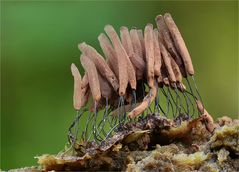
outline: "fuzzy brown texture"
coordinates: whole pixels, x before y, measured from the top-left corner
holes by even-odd
[[[193,69],[190,56],[186,52],[185,46],[183,49],[182,40],[177,42],[174,38],[175,36],[177,40],[183,39],[181,35],[175,31],[177,27],[175,23],[174,23],[170,14],[167,13],[163,16],[159,14],[156,18],[156,23],[158,28],[153,29],[153,24],[147,24],[143,32],[141,29],[132,28],[131,30],[124,26],[120,27],[120,37],[112,25],[106,25],[104,29],[107,35],[101,33],[98,37],[100,45],[106,59],[102,56],[91,46],[84,43],[79,44],[78,46],[82,53],[86,55],[92,60],[101,76],[101,85],[103,80],[107,80],[113,88],[112,92],[109,86],[105,89],[101,87],[101,91],[105,92],[109,89],[108,95],[104,94],[104,99],[112,93],[113,97],[109,99],[109,103],[113,111],[117,108],[117,99],[120,97],[124,99],[126,104],[130,104],[134,100],[132,96],[132,91],[140,94],[140,89],[141,85],[151,88],[153,88],[155,79],[159,83],[159,87],[167,86],[171,89],[179,89],[182,93],[186,89],[183,85],[182,81],[182,77],[187,77],[186,69],[188,74],[192,75],[192,69]],[[141,104],[130,112],[130,116],[136,117],[148,107],[145,101],[141,102],[143,100],[143,96],[137,96],[136,104],[137,103]],[[87,78],[83,76],[82,87],[82,91],[85,91],[84,87],[88,84]],[[154,100],[150,99],[149,104]],[[209,122],[208,127],[212,127]],[[205,118],[205,120],[210,120],[209,118]],[[141,84],[137,86],[139,82]],[[131,115],[133,114],[139,114],[137,115]]]
[[[141,105],[139,105],[131,111],[128,115],[129,118],[134,118],[138,116],[143,113],[144,110],[151,105],[151,104],[154,100],[157,94],[157,88],[155,84],[153,84],[155,85],[151,88],[149,92],[140,104]]]
[[[161,74],[162,59],[161,54],[159,43],[158,38],[159,40],[159,36],[158,31],[157,29],[154,29],[154,72],[155,76],[160,76]]]
[[[139,33],[139,31],[135,29],[131,29],[130,31],[130,35],[132,42],[134,50],[134,52],[140,60],[139,64],[142,65],[143,68],[145,64],[143,63],[145,63],[144,60],[144,50],[145,52],[144,45],[144,39],[142,34],[140,37]],[[141,31],[140,33],[142,33],[142,29]]]
[[[86,71],[89,82],[90,89],[94,100],[97,102],[101,99],[100,85],[98,75],[98,73],[94,63],[89,59],[89,57],[83,54],[82,54],[80,59],[81,61],[81,65],[82,63],[83,67],[85,70]]]
[[[106,58],[108,64],[111,69],[115,74],[118,80],[119,78],[119,71],[118,62],[115,50],[114,49],[107,36],[103,33],[101,33],[98,37],[99,42],[102,50]]]
[[[167,13],[164,15],[165,23],[166,23],[171,34],[177,49],[181,56],[185,65],[186,70],[188,73],[188,74],[192,75],[194,74],[194,70],[190,55],[183,39],[180,32],[173,19],[169,13]]]
[[[185,65],[184,67],[183,61],[181,57],[176,49],[175,45],[170,34],[169,29],[165,23],[164,17],[161,15],[159,15],[155,18],[157,26],[159,31],[162,36],[162,37],[165,42],[166,47],[169,52],[171,55],[175,60],[181,71],[183,76],[186,77],[187,75],[185,69]]]
[[[113,94],[113,90],[111,86],[107,80],[99,73],[98,74],[98,78],[99,80],[101,93],[102,97],[107,98],[111,98],[112,94]]]
[[[144,71],[145,65],[142,57],[140,57],[139,52],[141,48],[141,46],[139,41],[136,36],[131,38],[130,33],[128,29],[128,28],[123,26],[123,27],[120,28],[120,32],[122,44],[126,51],[130,60],[130,61],[134,67],[135,71],[136,69],[136,73],[138,72],[137,76],[142,75],[142,74]],[[132,45],[136,44],[135,45],[135,46]],[[137,37],[137,32],[136,35]],[[130,78],[130,75],[129,76]]]
[[[144,31],[144,40],[146,56],[147,70],[147,74],[148,84],[151,89],[154,85],[154,38],[153,25],[151,24],[147,24]]]
[[[74,108],[77,110],[80,110],[81,106],[82,102],[81,104],[82,91],[81,86],[82,80],[81,82],[81,77],[80,73],[78,69],[73,62],[71,66],[71,70],[74,80],[74,86],[73,101]]]
[[[133,64],[132,59],[134,59],[134,52],[132,43],[129,32],[128,28],[124,26],[123,25],[120,29],[120,33],[121,39],[122,44],[127,54],[126,58],[125,58],[127,62],[127,68],[129,83],[132,89],[136,90],[136,77],[135,66]]]
[[[172,55],[173,56],[178,60],[176,60],[178,64],[178,65],[182,65],[182,61],[178,54],[172,39],[168,28],[166,24],[165,23],[164,19],[162,15],[159,15],[155,18],[158,29],[163,38],[165,42],[166,47],[168,50]]]
[[[81,88],[83,89],[89,84],[87,76],[87,74],[84,74],[84,76],[82,78]]]
[[[133,46],[130,35],[128,28],[124,26],[123,25],[120,29],[120,35],[122,44],[125,50],[130,58],[130,60],[133,56],[134,52]]]
[[[146,55],[145,51],[145,47],[144,38],[143,31],[140,29],[137,30],[138,35],[141,45],[142,51],[142,55],[144,59],[145,60],[146,60],[145,57],[145,53]]]
[[[128,69],[127,54],[123,47],[122,43],[121,43],[120,39],[112,25],[106,25],[104,29],[107,34],[109,37],[112,43],[116,53],[118,63],[119,75],[119,95],[121,96],[125,95],[126,90],[128,83],[128,78],[129,80],[128,73]]]
[[[109,67],[104,59],[94,48],[89,45],[86,44],[86,43],[82,43],[78,45],[79,48],[82,52],[83,53],[91,59],[94,63],[99,72],[109,81],[116,92],[118,90],[119,86],[118,80],[115,75]],[[89,77],[88,78],[89,80]]]
[[[206,126],[208,130],[212,132],[215,128],[216,127],[214,123],[214,121],[212,117],[207,111],[203,105],[199,100],[196,100],[197,107],[199,111],[202,115],[201,114],[202,118],[206,121]]]
[[[178,66],[173,58],[171,58],[171,64],[175,77],[177,82],[181,83],[182,81],[182,74],[181,74],[179,66]]]
[[[130,30],[130,35],[133,47],[134,53],[131,59],[131,60],[134,65],[136,69],[136,75],[137,80],[143,79],[143,74],[144,76],[146,65],[145,67],[144,55],[143,50],[144,52],[144,42],[142,43],[139,36],[138,31],[139,30],[133,29]]]
[[[89,84],[83,89],[82,90],[82,95],[81,100],[82,98],[81,103],[81,107],[85,106],[88,102],[89,98],[91,94],[90,88]]]
[[[160,41],[160,49],[162,53],[162,57],[165,65],[165,69],[166,68],[168,73],[168,77],[171,82],[176,82],[175,74],[174,73],[171,63],[171,58],[172,58],[171,56],[166,49],[161,39]]]

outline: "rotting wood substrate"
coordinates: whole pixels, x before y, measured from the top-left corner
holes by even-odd
[[[73,170],[96,171],[130,171],[134,172],[139,171],[197,171],[239,171],[239,120],[233,120],[227,117],[219,118],[217,122],[214,124],[216,128],[213,132],[209,132],[205,126],[204,121],[201,117],[187,121],[181,118],[182,122],[178,125],[178,120],[173,121],[159,116],[155,114],[151,114],[146,117],[135,124],[125,125],[124,129],[116,134],[105,143],[104,146],[97,146],[91,145],[91,147],[86,149],[87,153],[82,156],[78,156],[44,155],[37,157],[40,165],[39,169],[44,170]]]

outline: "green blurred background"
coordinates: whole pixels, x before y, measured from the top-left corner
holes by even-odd
[[[234,118],[238,118],[238,8],[238,2],[118,2],[13,2],[1,1],[1,8],[1,135],[1,169],[5,169],[36,165],[36,160],[32,157],[46,153],[56,153],[61,150],[66,142],[66,136],[69,125],[76,115],[72,107],[72,96],[73,82],[69,67],[73,61],[80,67],[79,59],[80,53],[77,48],[77,43],[85,41],[99,49],[97,38],[106,24],[111,24],[118,29],[123,25],[130,27],[135,26],[142,29],[148,21],[154,23],[155,15],[170,12],[173,16],[182,33],[192,57],[196,72],[196,79],[207,109],[215,117],[228,115]]]

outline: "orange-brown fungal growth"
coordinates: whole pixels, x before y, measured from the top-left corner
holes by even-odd
[[[79,49],[87,56],[92,60],[99,71],[100,73],[101,71],[102,76],[104,76],[111,84],[115,91],[117,91],[119,87],[118,82],[118,80],[115,75],[109,67],[104,59],[94,48],[90,46],[85,43],[82,43],[78,45]]]
[[[134,53],[131,60],[136,69],[136,72],[137,76],[142,76],[145,71],[145,66],[146,68],[144,60],[143,50],[142,46],[141,41],[138,34],[138,30],[134,29],[131,29],[130,32],[130,37],[132,42],[133,48]],[[139,77],[139,79],[143,79],[140,77]]]
[[[147,24],[144,31],[144,38],[145,48],[146,56],[147,70],[147,74],[148,84],[151,89],[154,85],[154,38],[153,25],[151,24]]]
[[[113,92],[112,88],[106,79],[102,76],[101,75],[99,72],[98,75],[100,86],[101,93],[102,97],[106,98],[110,98],[112,96],[112,92]]]
[[[159,42],[161,53],[162,53],[162,57],[166,68],[168,73],[169,80],[172,82],[176,82],[176,80],[171,64],[171,58],[172,58],[165,47],[162,41],[163,40],[158,39],[161,41]]]
[[[136,53],[138,57],[139,55],[140,60],[141,58],[144,63],[143,57],[144,59],[143,55],[144,57],[143,53],[142,46],[140,38],[138,34],[138,30],[134,29],[131,29],[130,32],[130,36],[132,43],[135,55]],[[144,41],[143,44],[144,46]]]
[[[134,51],[133,46],[130,35],[128,28],[124,26],[123,25],[120,29],[120,36],[122,44],[125,50],[128,55],[129,58],[132,59],[134,55]]]
[[[167,49],[176,60],[177,64],[180,66],[181,66],[183,62],[182,62],[181,58],[178,53],[175,47],[174,43],[172,39],[168,28],[166,24],[162,15],[158,15],[155,19],[157,26],[157,27],[159,31],[162,36],[162,37],[165,42],[165,46]]]
[[[176,80],[176,81],[181,83],[182,81],[182,74],[181,74],[179,66],[177,64],[173,58],[171,58],[171,64]]]
[[[162,36],[162,40],[165,42],[165,46],[167,50],[168,50],[170,54],[174,59],[180,68],[180,72],[181,71],[183,76],[186,77],[186,71],[184,66],[183,61],[179,53],[176,48],[173,40],[172,39],[172,35],[171,37],[170,32],[166,24],[162,15],[159,15],[155,18],[157,26],[159,31]]]
[[[102,50],[107,60],[107,62],[109,66],[115,74],[119,80],[119,72],[118,61],[115,50],[114,49],[110,41],[107,36],[103,33],[101,33],[98,37],[99,42]]]
[[[74,78],[74,86],[73,101],[74,107],[76,110],[80,110],[81,106],[81,95],[82,97],[81,88],[81,76],[78,69],[77,68],[73,62],[71,65],[71,71]]]
[[[89,60],[89,57],[83,54],[82,54],[80,58],[81,63],[87,74],[88,79],[90,88],[94,101],[98,102],[101,98],[100,85],[99,81],[98,76],[97,70],[95,65],[91,60],[90,58]]]
[[[112,26],[110,25],[106,25],[104,29],[107,34],[109,37],[114,47],[116,54],[118,62],[119,70],[119,95],[121,96],[125,95],[125,92],[128,84],[128,80],[127,59],[127,54],[123,47],[119,38],[116,32]]]
[[[141,104],[131,111],[128,115],[129,118],[134,118],[143,113],[144,110],[151,105],[151,104],[154,100],[156,96],[157,92],[157,88],[155,83],[152,88],[151,88],[149,92],[143,100]]]
[[[88,79],[86,74],[84,74],[84,76],[82,78],[81,88],[83,89],[84,88],[89,84]]]
[[[97,52],[95,48],[85,43],[78,44],[78,46],[82,53],[80,60],[85,71],[82,81],[78,70],[73,63],[71,67],[74,78],[74,108],[77,109],[77,117],[74,121],[69,129],[68,138],[72,144],[76,143],[73,130],[78,123],[80,117],[87,115],[86,120],[81,139],[88,142],[84,144],[103,146],[107,143],[107,139],[111,137],[116,133],[122,131],[130,125],[132,121],[128,118],[137,118],[133,121],[145,120],[150,119],[144,113],[145,110],[158,119],[162,119],[162,116],[168,117],[172,115],[173,119],[172,129],[168,134],[166,131],[165,135],[174,138],[185,136],[197,122],[189,123],[187,121],[194,117],[196,112],[196,105],[201,114],[199,122],[204,122],[207,129],[212,132],[213,130],[213,120],[198,100],[202,100],[193,76],[193,68],[190,56],[180,33],[170,14],[166,14],[163,16],[159,14],[156,18],[157,29],[153,29],[153,24],[147,24],[143,30],[134,27],[129,30],[126,26],[120,27],[118,35],[116,31],[111,25],[107,25],[103,28],[106,33],[99,34],[98,39],[103,55]],[[176,129],[183,124],[185,127],[179,130]],[[187,82],[187,89],[183,83],[182,82]],[[80,145],[76,145],[78,150]],[[90,142],[93,138],[94,143]],[[186,80],[182,80],[184,76]]]
[[[197,107],[199,111],[202,115],[201,117],[205,120],[207,129],[209,130],[207,131],[213,132],[213,131],[215,128],[214,121],[212,117],[206,110],[201,102],[202,101],[196,100]]]
[[[124,48],[127,54],[126,58],[127,64],[127,68],[129,84],[130,84],[131,88],[135,90],[136,88],[136,77],[135,68],[132,61],[133,60],[134,52],[132,42],[130,37],[129,32],[127,27],[122,26],[120,29],[121,41]]]
[[[87,104],[91,94],[91,92],[89,84],[84,88],[82,90],[81,105],[81,107],[87,106],[85,105]]]
[[[160,76],[161,74],[162,58],[161,60],[162,56],[161,58],[161,53],[159,45],[159,37],[157,29],[154,29],[154,72],[155,76]]]
[[[180,32],[173,19],[169,13],[167,13],[164,15],[165,23],[166,23],[174,41],[177,49],[181,56],[183,60],[186,70],[188,74],[192,75],[194,74],[194,70],[190,55],[183,39]]]
[[[145,58],[145,47],[144,38],[143,31],[140,29],[137,30],[138,35],[141,45],[142,53],[142,57],[145,59],[143,60],[147,60]]]
[[[132,89],[135,90],[136,90],[136,83],[137,85],[136,80],[136,73],[134,68],[130,60],[128,58],[127,60],[127,64],[128,68],[127,66],[128,77],[129,83]]]

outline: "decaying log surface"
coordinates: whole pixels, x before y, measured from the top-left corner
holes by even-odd
[[[38,157],[38,162],[41,166],[37,169],[46,170],[61,170],[110,171],[183,171],[239,171],[239,145],[238,141],[239,135],[239,120],[233,120],[227,117],[219,118],[217,123],[213,123],[216,127],[212,132],[208,130],[203,117],[196,118],[188,121],[181,117],[181,124],[177,124],[177,120],[171,120],[160,116],[156,114],[149,114],[148,116],[139,120],[137,124],[126,124],[123,131],[118,132],[103,145],[99,146],[91,144],[88,152],[81,156],[73,155],[45,155]]]

